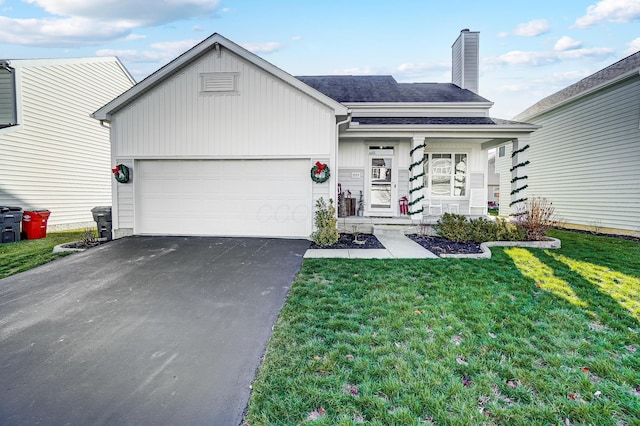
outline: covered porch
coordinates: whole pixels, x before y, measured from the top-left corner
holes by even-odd
[[[422,224],[434,224],[443,213],[454,213],[475,217],[488,215],[488,150],[511,143],[513,168],[509,171],[512,188],[511,194],[501,194],[501,204],[507,203],[511,212],[519,211],[526,197],[526,150],[532,125],[511,122],[497,123],[491,119],[485,119],[493,124],[417,126],[361,124],[354,117],[354,123],[340,135],[337,161],[338,165],[337,182],[339,227],[347,231],[351,228],[371,229],[374,225],[416,226]]]

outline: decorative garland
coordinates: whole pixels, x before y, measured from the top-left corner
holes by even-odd
[[[520,167],[522,167],[526,166],[530,164],[530,162],[528,159],[527,161],[520,163],[514,166],[510,169],[510,172],[512,172],[516,169]]]
[[[412,201],[408,203],[409,211],[406,213],[410,216],[424,212],[424,207],[420,207],[420,209],[416,210],[411,210],[411,208],[417,204],[425,198],[424,195],[420,195],[419,197]],[[409,165],[409,171],[412,171],[416,167],[423,165],[425,161],[425,156],[423,155],[421,159]],[[414,152],[420,149],[426,148],[426,142],[417,146],[410,150],[409,154],[410,158],[412,157]],[[410,177],[409,181],[412,182],[420,178],[425,176],[424,169],[422,172],[414,176]],[[409,192],[411,194],[417,191],[419,191],[425,188],[424,184],[410,189]]]
[[[510,194],[513,195],[527,188],[528,186],[528,184],[525,184],[525,185],[521,187],[514,190],[512,190]]]
[[[408,191],[411,193],[412,193],[416,191],[418,191],[426,187],[425,186],[423,183],[422,185],[414,188],[412,188]]]
[[[530,164],[529,160],[525,161],[517,164],[510,169],[510,173],[521,167],[524,167]],[[530,147],[529,143],[522,148],[518,150],[512,152],[511,157],[515,158],[517,154],[522,153]],[[510,194],[513,195],[517,194],[527,188],[528,188],[528,184],[525,183],[524,185],[513,190],[512,190]],[[509,208],[516,204],[527,201],[527,197],[523,197],[509,203]],[[529,176],[525,175],[526,176],[518,176],[511,179],[511,183],[514,183],[520,180],[527,180]],[[515,214],[512,216],[516,216],[520,214]]]
[[[312,180],[317,183],[323,183],[327,181],[330,177],[330,171],[329,167],[325,164],[317,161],[311,169],[310,174]]]
[[[112,170],[112,172],[117,182],[121,183],[125,183],[129,182],[129,176],[130,176],[128,167],[122,164],[120,164],[115,166]]]
[[[410,183],[411,182],[425,176],[425,173],[423,172],[421,173],[409,178]]]
[[[530,147],[529,143],[522,148],[518,150],[512,152],[511,157],[512,158],[516,156],[518,154],[526,150]]]

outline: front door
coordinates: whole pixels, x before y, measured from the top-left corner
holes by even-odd
[[[395,155],[397,148],[394,146],[368,146],[368,186],[367,191],[368,199],[366,200],[368,216],[395,216],[397,213],[397,163]]]

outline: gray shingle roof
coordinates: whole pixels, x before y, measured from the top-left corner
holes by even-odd
[[[362,125],[498,125],[502,126],[507,125],[527,125],[527,123],[523,123],[496,118],[484,117],[355,117],[351,120]]]
[[[514,119],[519,120],[525,120],[553,107],[586,91],[599,85],[603,84],[631,71],[636,70],[640,71],[640,51],[629,56],[577,82],[541,100],[516,116]]]
[[[333,99],[342,103],[373,102],[491,102],[469,90],[461,88],[451,83],[398,83],[391,75],[375,76],[300,76],[296,77],[301,81]]]

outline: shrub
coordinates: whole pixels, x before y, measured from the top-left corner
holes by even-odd
[[[337,221],[335,208],[333,205],[333,200],[329,198],[329,204],[326,203],[322,197],[316,201],[316,209],[314,221],[316,229],[311,235],[311,237],[314,243],[321,246],[329,246],[335,244],[339,239],[339,235],[337,229]]]
[[[455,214],[445,213],[437,222],[433,227],[438,235],[451,241],[460,242],[470,241],[466,224],[467,221],[465,216]]]
[[[557,225],[558,221],[555,214],[555,209],[552,204],[548,199],[539,197],[534,197],[527,200],[524,212],[517,214],[515,220],[516,224],[524,229],[525,233],[525,239],[533,241],[545,240],[547,231]]]
[[[478,243],[490,241],[521,241],[525,239],[525,229],[517,226],[502,219],[498,219],[494,221],[482,217],[468,220],[465,216],[445,213],[434,226],[434,228],[439,236],[455,242],[467,242],[472,241]]]

